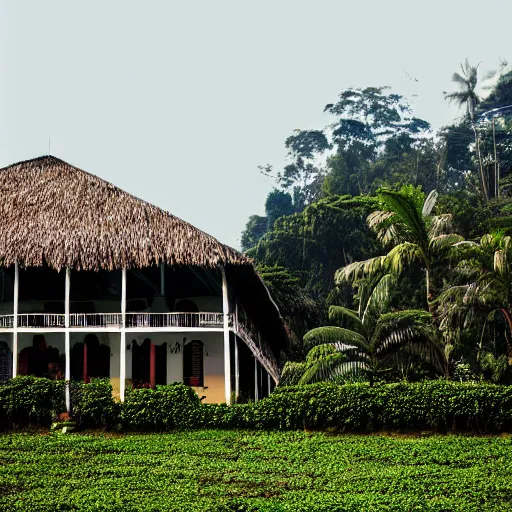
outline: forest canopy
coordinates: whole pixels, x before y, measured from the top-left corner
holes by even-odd
[[[492,75],[492,86],[484,90],[478,67],[466,60],[452,76],[452,90],[443,93],[446,100],[460,107],[460,119],[434,132],[428,120],[418,118],[405,97],[384,86],[345,89],[334,101],[322,107],[331,119],[325,127],[294,131],[284,142],[287,163],[281,169],[267,163],[258,169],[274,180],[275,187],[265,200],[265,216],[251,215],[242,236],[242,249],[255,260],[281,307],[293,342],[283,374],[283,382],[296,384],[325,380],[343,381],[366,380],[370,382],[438,378],[512,383],[512,71],[505,61]]]

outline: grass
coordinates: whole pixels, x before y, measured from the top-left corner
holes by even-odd
[[[0,510],[41,511],[74,510],[137,511],[219,511],[274,510],[278,511],[395,510],[504,510],[512,508],[512,439],[505,437],[431,436],[422,437],[309,434],[302,432],[250,432],[206,430],[166,434],[109,436],[73,434],[69,435],[11,434],[0,435]]]

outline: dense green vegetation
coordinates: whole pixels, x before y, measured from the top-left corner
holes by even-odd
[[[182,384],[159,386],[155,390],[144,388],[130,391],[123,403],[114,402],[109,382],[100,380],[89,384],[73,383],[73,392],[71,398],[73,426],[79,429],[98,428],[111,431],[166,432],[178,429],[220,428],[263,429],[334,429],[340,432],[418,431],[491,433],[512,431],[512,388],[508,386],[480,383],[460,383],[441,380],[426,380],[416,383],[403,382],[391,384],[354,383],[341,385],[323,382],[309,385],[279,386],[270,396],[255,403],[215,404],[203,404],[192,389]],[[0,386],[0,428],[5,430],[32,427],[50,427],[65,410],[63,385],[59,382],[22,376]],[[295,379],[288,367],[283,376],[284,381]]]
[[[512,441],[508,438],[445,437],[331,436],[327,434],[299,432],[259,432],[205,430],[168,434],[110,436],[94,435],[36,435],[18,434],[0,435],[0,509],[12,511],[98,510],[113,511],[125,510],[208,511],[275,510],[303,511],[328,510],[458,510],[473,511],[509,509],[512,492]]]
[[[275,179],[276,187],[267,198],[264,217],[252,216],[242,236],[244,250],[258,262],[292,332],[292,343],[284,373],[291,384],[328,380],[338,382],[367,381],[372,383],[442,378],[512,384],[512,71],[504,61],[487,90],[479,83],[479,69],[466,61],[452,77],[454,87],[444,98],[460,107],[462,115],[457,122],[434,133],[428,121],[417,118],[406,99],[384,87],[353,88],[342,91],[336,101],[324,107],[333,121],[323,129],[297,130],[285,142],[289,163],[281,170],[270,165],[260,166],[260,171]]]

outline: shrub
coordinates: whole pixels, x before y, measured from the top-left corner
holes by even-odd
[[[353,384],[337,385],[325,383],[302,386],[277,388],[273,395],[256,404],[257,427],[298,428],[302,425],[311,428],[323,428],[334,427],[343,431],[368,432],[382,430],[412,430],[430,429],[438,431],[454,430],[480,432],[502,431],[512,428],[512,387],[483,383],[456,383],[439,380],[416,383],[403,383],[372,386],[365,384]]]
[[[373,432],[383,430],[417,431],[425,429],[443,432],[451,430],[475,432],[496,432],[512,429],[512,387],[483,383],[459,383],[440,381],[388,384],[373,386],[364,383],[339,385],[330,383],[321,383],[304,386],[277,387],[273,394],[256,403],[238,404],[203,404],[192,389],[182,384],[158,386],[156,390],[146,388],[127,391],[125,402],[121,405],[113,400],[111,387],[108,380],[98,379],[89,384],[72,383],[72,416],[80,428],[116,428],[120,424],[124,429],[139,431],[162,431],[189,428],[300,429],[322,429],[331,428],[347,432]],[[28,377],[19,377],[0,386],[0,420],[2,428],[26,425],[49,426],[53,418],[65,410],[64,397],[64,382]]]
[[[28,376],[19,376],[0,385],[0,428],[4,429],[12,427],[30,426],[49,426],[54,418],[60,413],[65,411],[65,403],[64,382]]]
[[[71,383],[71,393],[72,415],[78,426],[82,428],[116,428],[119,422],[120,406],[115,401],[112,395],[112,388],[109,379],[92,379],[90,383],[74,382]]]
[[[199,426],[201,422],[200,400],[196,393],[189,387],[179,383],[165,386],[157,386],[156,390],[144,388],[129,390],[121,407],[121,419],[123,427],[131,430],[144,431],[162,431],[177,428],[191,428]]]

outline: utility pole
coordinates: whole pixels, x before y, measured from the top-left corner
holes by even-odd
[[[483,120],[491,117],[492,128],[493,146],[494,174],[495,187],[494,194],[494,198],[500,198],[500,191],[499,187],[500,179],[500,166],[497,157],[497,147],[496,143],[495,122],[495,118],[504,114],[508,114],[512,113],[512,105],[508,105],[506,106],[500,107],[488,110],[482,113],[477,117]]]

